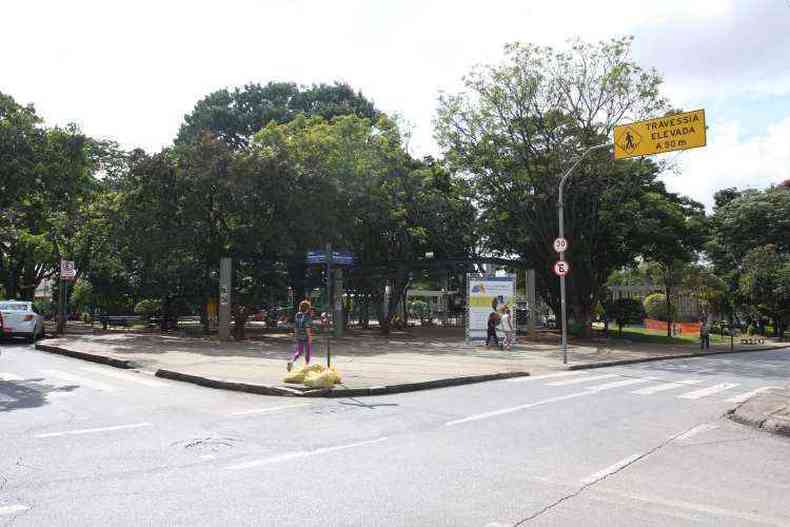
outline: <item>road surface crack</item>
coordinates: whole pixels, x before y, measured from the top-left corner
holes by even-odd
[[[649,450],[639,455],[611,472],[607,473],[596,479],[581,486],[574,491],[563,496],[527,517],[513,524],[513,527],[518,527],[550,511],[566,501],[576,497],[586,490],[596,485],[609,477],[619,473],[637,462],[650,456],[665,447],[697,426],[695,425],[670,437],[661,443]]]

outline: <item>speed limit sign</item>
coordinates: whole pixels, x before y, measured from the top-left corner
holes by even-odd
[[[554,265],[553,269],[555,274],[562,277],[568,274],[570,270],[570,267],[567,261],[557,261]]]
[[[555,251],[559,253],[567,250],[568,244],[567,240],[562,237],[558,237],[560,238],[555,239],[553,243],[553,247]]]

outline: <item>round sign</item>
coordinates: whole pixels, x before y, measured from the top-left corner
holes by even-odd
[[[555,251],[559,253],[559,252],[563,252],[567,250],[568,246],[568,241],[564,238],[558,238],[554,240],[553,245]]]
[[[559,276],[564,276],[568,274],[570,270],[570,267],[567,261],[557,261],[554,265],[553,269],[555,274]]]

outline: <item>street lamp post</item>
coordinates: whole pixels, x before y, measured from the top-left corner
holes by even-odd
[[[567,179],[586,156],[594,150],[612,147],[611,143],[604,143],[588,148],[563,175],[559,183],[558,198],[559,238],[565,238],[564,227],[563,191],[565,183]],[[561,311],[561,322],[562,328],[561,347],[563,358],[563,363],[567,365],[567,327],[566,304],[566,289],[565,276],[563,273],[560,277]],[[560,261],[565,261],[565,248],[559,254]]]

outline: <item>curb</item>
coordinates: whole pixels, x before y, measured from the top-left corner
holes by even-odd
[[[71,350],[54,346],[36,343],[35,348],[37,350],[71,357],[124,369],[135,369],[141,367],[133,361],[129,360],[116,359],[102,355],[93,354]]]
[[[276,396],[301,397],[316,397],[335,398],[384,395],[417,391],[470,384],[519,377],[529,376],[529,372],[511,372],[441,379],[430,381],[363,388],[337,389],[316,389],[304,391],[281,386],[261,385],[236,382],[208,378],[169,370],[159,369],[155,375],[159,377],[191,383],[213,388]]]
[[[774,347],[752,348],[744,350],[727,350],[699,353],[690,353],[670,355],[664,355],[651,357],[631,359],[625,359],[591,363],[578,364],[567,366],[565,370],[576,370],[593,369],[614,366],[675,359],[700,358],[715,355],[741,353],[747,353],[763,351],[774,351],[787,350],[790,346]]]
[[[726,417],[739,424],[752,427],[759,430],[783,436],[790,437],[790,422],[762,415],[762,417],[752,413],[738,413],[739,407],[727,411]]]
[[[410,392],[479,383],[512,378],[530,376],[529,372],[517,371],[519,372],[510,372],[440,379],[415,383],[409,383],[363,388],[313,390],[301,393],[306,397],[326,397],[331,398],[384,395]]]
[[[155,374],[158,377],[190,383],[212,388],[266,395],[283,396],[303,396],[302,392],[294,389],[283,387],[235,382],[192,375],[174,371],[162,369],[158,369]]]

